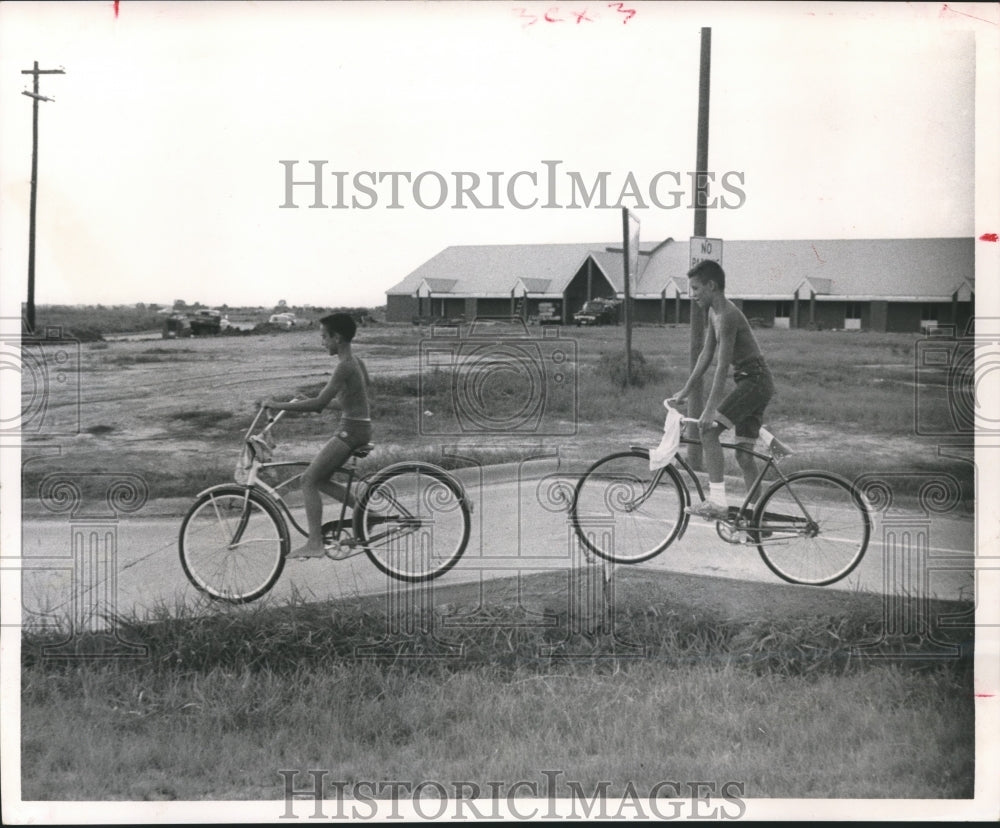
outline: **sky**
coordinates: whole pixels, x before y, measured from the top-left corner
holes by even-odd
[[[997,89],[996,4],[803,4],[495,3],[130,3],[0,3],[0,262],[5,316],[15,315],[26,292],[32,106],[23,69],[65,67],[66,74],[41,77],[40,124],[36,259],[36,303],[103,304],[194,302],[235,305],[378,305],[387,289],[450,245],[620,241],[622,205],[636,209],[643,241],[687,240],[693,231],[689,173],[695,169],[700,30],[712,28],[709,167],[716,177],[707,235],[721,239],[872,238],[967,236],[988,231],[997,207],[984,190],[984,153],[996,145],[996,110],[983,106],[985,88]],[[286,208],[286,166],[296,181],[313,179],[313,161],[322,162],[323,207],[314,207],[314,186],[296,185]],[[479,176],[474,198],[460,194],[455,173]],[[608,196],[582,196],[604,177]]]

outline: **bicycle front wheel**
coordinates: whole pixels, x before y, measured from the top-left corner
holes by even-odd
[[[438,577],[453,567],[465,551],[471,531],[470,510],[461,485],[445,471],[429,464],[409,463],[384,469],[366,486],[355,511],[354,531],[371,561],[384,573],[403,581],[423,581]]]
[[[184,518],[179,535],[179,553],[184,572],[197,589],[213,598],[233,603],[244,603],[257,599],[271,589],[282,572],[289,546],[287,526],[274,505],[259,493],[236,485],[218,487],[201,495]]]
[[[766,565],[779,577],[791,583],[818,586],[829,585],[844,578],[859,564],[867,549],[871,528],[870,516],[855,487],[847,480],[825,472],[799,472],[773,485],[763,496],[754,515],[751,534]]]
[[[585,547],[610,562],[637,563],[650,559],[661,552],[677,538],[687,524],[687,491],[673,466],[668,466],[656,471],[650,471],[648,450],[634,449],[605,457],[593,465],[577,483],[571,512],[571,518],[575,532]]]

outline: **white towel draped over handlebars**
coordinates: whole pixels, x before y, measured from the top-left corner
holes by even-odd
[[[650,451],[649,461],[651,472],[668,465],[672,461],[678,450],[680,442],[682,414],[676,409],[668,407],[664,425],[664,432],[663,437],[659,445]]]

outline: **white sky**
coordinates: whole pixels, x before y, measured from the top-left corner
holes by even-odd
[[[637,13],[628,21],[607,2],[354,4],[288,3],[124,3],[116,19],[112,3],[0,3],[0,267],[6,314],[16,316],[26,283],[32,108],[24,68],[65,66],[65,76],[43,76],[41,91],[57,101],[41,104],[36,300],[39,304],[198,301],[213,304],[381,304],[386,290],[445,246],[461,244],[616,241],[622,232],[618,209],[513,209],[491,210],[418,207],[404,181],[400,209],[388,209],[388,181],[374,209],[314,210],[304,188],[296,189],[297,210],[278,209],[284,198],[283,159],[298,160],[297,178],[312,174],[307,160],[327,160],[326,170],[478,172],[546,171],[541,161],[555,159],[587,181],[607,170],[612,205],[630,170],[643,187],[656,172],[694,169],[700,27],[712,26],[711,171],[743,171],[744,206],[708,212],[708,235],[726,238],[813,238],[965,236],[998,229],[975,222],[976,71],[996,80],[997,5],[950,4],[629,4]],[[638,209],[645,242],[692,235],[693,210]],[[518,7],[568,18],[567,22],[526,25]],[[324,199],[334,201],[334,179],[327,177]],[[574,24],[572,11],[584,11],[594,20]]]

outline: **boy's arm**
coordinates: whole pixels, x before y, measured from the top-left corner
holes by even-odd
[[[735,344],[737,327],[735,318],[729,314],[723,314],[720,320],[720,338],[718,352],[718,360],[710,392],[706,401],[701,419],[703,425],[710,425],[713,420],[717,407],[723,400],[727,372],[732,361]]]
[[[714,328],[710,323],[706,325],[704,344],[701,352],[689,378],[681,390],[668,399],[673,403],[678,404],[684,402],[689,395],[691,386],[705,373],[712,359],[716,349],[716,341]]]
[[[264,402],[267,408],[297,412],[320,412],[328,406],[339,409],[341,404],[335,399],[343,384],[343,378],[341,366],[337,366],[331,378],[320,392],[318,397],[298,399],[286,402],[271,400]]]

